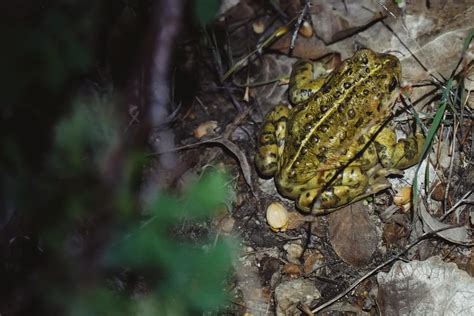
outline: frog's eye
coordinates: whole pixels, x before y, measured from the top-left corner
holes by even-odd
[[[390,93],[391,92],[395,90],[395,89],[398,85],[398,81],[396,77],[393,77],[388,87]]]

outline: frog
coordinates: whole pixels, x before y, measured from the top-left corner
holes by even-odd
[[[258,136],[255,163],[259,173],[264,177],[273,177],[278,190],[283,196],[295,200],[297,208],[304,212],[311,212],[315,214],[324,214],[375,194],[390,187],[389,175],[403,175],[403,170],[419,162],[425,137],[417,128],[404,138],[397,139],[393,120],[395,105],[400,93],[400,84],[402,76],[400,60],[395,56],[387,53],[378,53],[366,47],[357,51],[328,74],[315,76],[317,65],[311,61],[301,60],[294,65],[290,77],[288,92],[289,102],[282,102],[275,106],[266,116]]]

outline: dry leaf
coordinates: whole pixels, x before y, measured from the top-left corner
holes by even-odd
[[[370,222],[369,217],[362,202],[359,202],[329,214],[328,218],[329,230],[329,236],[332,247],[340,258],[344,261],[350,264],[360,266],[368,263],[373,253],[375,252],[378,240],[375,228]]]
[[[438,236],[443,238],[449,241],[454,243],[466,245],[466,244],[470,245],[474,244],[474,240],[473,240],[469,231],[466,227],[455,227],[451,225],[443,223],[436,218],[429,214],[424,205],[421,201],[419,204],[419,211],[423,224],[423,228],[425,232],[429,232],[446,228],[451,227],[454,228],[444,230],[436,233]]]
[[[474,315],[474,279],[465,272],[459,269],[456,264],[443,262],[439,257],[432,257],[425,261],[414,261],[406,263],[396,262],[388,273],[378,273],[377,278],[379,285],[379,295],[377,299],[382,315]]]
[[[297,229],[304,225],[306,223],[305,216],[304,216],[300,213],[296,211],[294,211],[288,213],[288,224],[287,229],[289,230],[293,229]]]
[[[285,265],[284,265],[282,269],[282,274],[290,275],[294,277],[298,277],[301,275],[302,275],[303,270],[301,266],[301,265],[290,263]]]
[[[327,44],[329,44],[350,36],[358,32],[367,26],[384,17],[380,6],[377,1],[372,0],[365,1],[363,6],[359,1],[335,1],[331,2],[321,1],[313,1],[313,5],[309,11],[315,30],[316,35],[320,38]]]
[[[310,253],[305,259],[303,271],[307,274],[311,273],[316,270],[317,270],[324,265],[324,257],[321,252],[320,252],[316,250]]]

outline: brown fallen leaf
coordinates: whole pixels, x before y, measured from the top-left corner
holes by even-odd
[[[405,238],[407,237],[407,228],[400,225],[394,222],[390,223],[388,223],[384,225],[383,232],[383,238],[385,245],[389,248],[402,245],[401,241]]]
[[[377,1],[365,1],[363,6],[357,1],[348,2],[344,1],[335,2],[315,1],[309,11],[315,30],[316,35],[323,40],[325,44],[329,44],[350,36],[360,31],[379,20],[383,19],[385,15]]]
[[[308,256],[306,257],[304,262],[303,269],[304,273],[307,274],[311,273],[316,270],[317,270],[324,265],[324,257],[322,253],[317,250],[312,250]],[[319,275],[320,273],[322,271],[318,271],[319,273],[316,273]]]
[[[347,263],[358,266],[364,265],[368,263],[377,246],[378,240],[375,228],[371,222],[362,201],[348,206],[328,215],[329,237],[332,247],[340,258]]]
[[[306,222],[305,216],[304,216],[300,213],[296,211],[291,211],[293,212],[288,212],[288,221],[287,228],[288,230],[297,229],[304,225]]]
[[[297,264],[289,263],[282,267],[282,274],[290,275],[290,276],[294,277],[298,277],[302,275],[303,271],[302,266]]]

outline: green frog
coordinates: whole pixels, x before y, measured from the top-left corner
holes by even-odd
[[[402,174],[401,170],[409,167],[418,162],[424,141],[423,135],[417,132],[409,137],[397,141],[396,133],[390,123],[394,106],[400,90],[401,70],[400,62],[394,55],[377,53],[369,49],[360,49],[350,58],[344,61],[330,74],[314,78],[313,62],[305,61],[296,62],[290,78],[289,97],[291,105],[280,104],[268,113],[260,132],[255,160],[259,172],[264,176],[274,176],[278,191],[284,196],[296,200],[297,207],[303,211],[322,214],[356,201],[390,187],[390,183],[385,177],[390,174]]]

